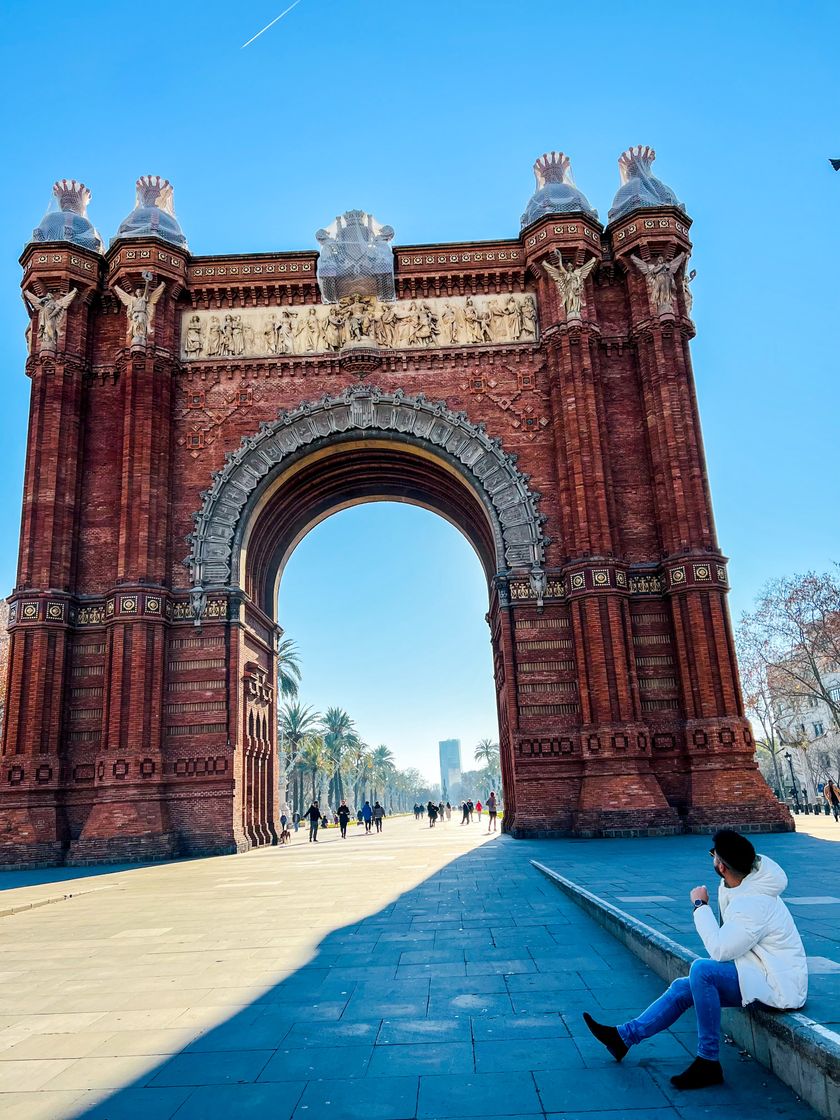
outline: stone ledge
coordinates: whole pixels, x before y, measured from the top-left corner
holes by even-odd
[[[829,1120],[840,1120],[840,1035],[800,1012],[726,1009],[723,1014],[724,1029],[758,1061],[769,1069],[821,1115]],[[698,957],[693,952],[534,859],[531,864],[661,977],[669,982],[688,973],[691,963]]]

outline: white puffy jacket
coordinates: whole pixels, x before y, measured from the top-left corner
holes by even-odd
[[[766,856],[758,856],[755,868],[737,887],[728,888],[722,880],[719,889],[720,927],[709,906],[697,907],[694,913],[695,926],[710,957],[717,961],[733,961],[736,966],[744,1006],[756,1000],[774,1008],[797,1009],[803,1006],[807,998],[808,976],[804,946],[789,910],[779,896],[788,884],[787,876],[778,864]]]

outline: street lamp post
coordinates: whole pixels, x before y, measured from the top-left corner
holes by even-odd
[[[801,811],[796,781],[792,764],[792,755],[788,750],[784,756],[786,759],[790,770],[795,806],[797,813]]]

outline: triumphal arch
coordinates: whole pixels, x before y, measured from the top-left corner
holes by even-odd
[[[10,601],[11,649],[0,784],[0,863],[24,865],[231,852],[275,838],[277,589],[286,559],[307,530],[336,509],[368,500],[393,499],[429,507],[457,525],[472,543],[486,573],[505,799],[505,826],[514,836],[677,832],[728,823],[783,830],[791,825],[756,771],[749,723],[744,716],[726,601],[726,564],[715,535],[691,366],[690,220],[675,194],[653,174],[653,150],[639,147],[620,156],[620,183],[605,225],[573,181],[567,156],[550,152],[535,163],[536,186],[516,235],[488,242],[393,246],[394,231],[360,210],[345,212],[316,234],[319,250],[194,257],[173,210],[171,184],[153,175],[138,179],[136,205],[106,248],[87,215],[88,188],[63,179],[21,259],[30,326],[27,371],[32,383],[18,579]],[[433,599],[446,572],[430,572],[426,586],[406,586],[403,595]]]

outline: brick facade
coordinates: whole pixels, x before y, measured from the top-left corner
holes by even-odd
[[[317,305],[316,253],[199,258],[158,239],[117,239],[105,255],[62,243],[29,245],[22,259],[26,288],[39,294],[77,289],[54,352],[33,348],[26,367],[32,386],[18,579],[11,599],[10,663],[0,785],[0,862],[31,865],[235,851],[274,840],[274,582],[280,556],[302,527],[341,503],[389,493],[422,501],[460,522],[482,557],[487,574],[508,830],[520,835],[662,833],[732,824],[775,830],[792,827],[755,769],[750,726],[744,716],[726,601],[726,564],[715,535],[689,353],[693,329],[679,284],[674,314],[658,314],[631,253],[645,260],[689,251],[688,220],[678,208],[634,211],[604,229],[588,214],[543,217],[513,241],[395,248],[397,300],[532,293],[540,336],[525,342],[342,354],[183,359],[183,312]],[[208,586],[196,607],[184,555],[215,472],[280,412],[363,385],[443,402],[513,454],[545,521],[545,589],[495,556],[492,518],[440,455],[369,431],[344,442],[326,438],[245,509],[234,540],[234,573],[226,585]],[[126,345],[125,311],[112,288],[135,288],[143,269],[165,284],[148,346]],[[566,319],[555,283],[541,266],[556,249],[577,266],[595,257],[581,317]]]

